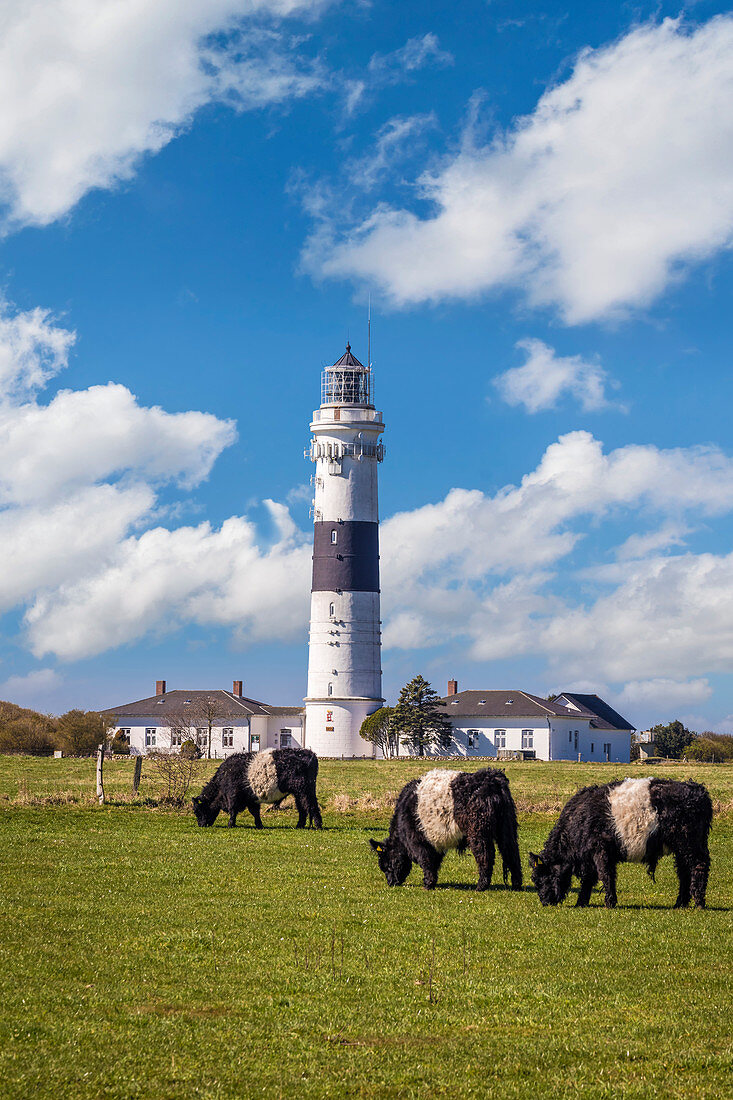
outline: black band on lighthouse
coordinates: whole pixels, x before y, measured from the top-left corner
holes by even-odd
[[[312,591],[379,591],[379,566],[378,523],[362,521],[321,521],[314,524],[314,542]]]

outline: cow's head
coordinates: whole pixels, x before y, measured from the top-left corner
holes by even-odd
[[[410,872],[412,861],[403,848],[389,839],[383,842],[370,839],[370,845],[378,857],[379,868],[385,875],[389,886],[395,886],[402,885]]]
[[[566,868],[545,861],[541,855],[529,852],[529,861],[532,881],[536,888],[540,902],[544,906],[560,904],[564,900],[570,885],[571,875]]]
[[[192,803],[193,809],[197,822],[200,827],[212,826],[219,812],[209,803],[200,796],[192,797]]]

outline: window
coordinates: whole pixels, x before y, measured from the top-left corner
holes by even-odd
[[[182,745],[183,737],[181,730],[171,730],[171,734],[170,741],[172,747],[179,747]]]
[[[497,729],[495,732],[495,745],[496,749],[506,749],[506,729]]]
[[[467,748],[474,748],[478,746],[479,740],[479,735],[480,731],[475,729],[469,729],[467,732]]]
[[[129,744],[130,740],[131,730],[130,728],[120,728],[118,731],[117,736],[122,740]]]
[[[234,731],[230,728],[224,728],[222,731],[222,746],[225,748],[231,748],[234,744]]]
[[[590,747],[590,753],[593,754],[594,752],[594,744],[595,743],[591,742]]]
[[[524,729],[521,734],[521,746],[523,750],[529,750],[533,749],[533,730]]]
[[[253,752],[259,752],[260,748],[260,735],[252,734],[250,737],[250,750]]]
[[[338,537],[338,533],[336,529],[332,529],[331,534],[331,543],[336,545]]]
[[[328,696],[332,696],[333,692],[333,685],[330,681],[328,684]]]
[[[156,747],[156,736],[157,732],[156,728],[146,728],[145,735],[145,742],[146,748]]]
[[[284,729],[280,729],[280,748],[290,748],[292,745],[292,741],[291,734],[290,730]]]
[[[329,614],[332,619],[335,615],[335,606],[334,602],[331,602],[329,606]]]
[[[609,760],[611,751],[611,743],[604,743],[603,748],[604,757]]]
[[[573,731],[569,731],[569,743],[572,743],[573,739]]]

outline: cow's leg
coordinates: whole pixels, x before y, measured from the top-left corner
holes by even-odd
[[[238,812],[236,805],[229,809],[229,813],[228,828],[236,828],[236,820]]]
[[[431,848],[421,848],[418,854],[413,857],[420,867],[423,872],[423,880],[424,888],[429,890],[434,889],[437,883],[438,872],[443,859],[443,854]]]
[[[580,888],[576,903],[576,907],[584,907],[588,905],[592,891],[598,880],[598,874],[594,865],[586,865],[583,868],[580,878]]]
[[[302,829],[306,826],[308,808],[306,799],[302,790],[299,789],[292,792],[294,797],[298,814],[298,821],[295,828]]]
[[[512,890],[521,890],[523,882],[521,860],[515,829],[510,821],[501,816],[496,833],[496,842],[503,861],[503,876],[506,883],[508,871],[511,877]]]
[[[604,889],[605,893],[605,906],[608,908],[613,908],[617,905],[616,884],[616,860],[611,857],[607,851],[597,852],[594,858],[595,867]]]
[[[307,796],[309,820],[311,826],[317,829],[322,829],[322,818],[314,784],[312,787],[307,789]]]
[[[263,824],[261,818],[260,804],[258,802],[254,802],[249,808],[254,820],[255,828],[258,829],[263,829]]]
[[[469,846],[479,870],[479,877],[476,889],[481,892],[490,888],[495,859],[495,846],[492,837],[480,832],[469,834],[467,838]]]
[[[706,889],[707,885],[710,865],[710,859],[706,843],[703,853],[698,852],[692,862],[691,881],[691,889],[692,897],[696,906],[700,908],[705,908]]]

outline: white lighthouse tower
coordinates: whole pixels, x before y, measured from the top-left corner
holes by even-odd
[[[379,437],[384,428],[381,415],[373,406],[371,369],[358,362],[347,343],[346,353],[333,365],[323,370],[320,408],[314,412],[309,458],[315,463],[314,540],[305,744],[320,755],[371,755],[374,747],[360,738],[359,730],[364,718],[384,704],[381,692],[381,658],[377,470],[385,451]]]

